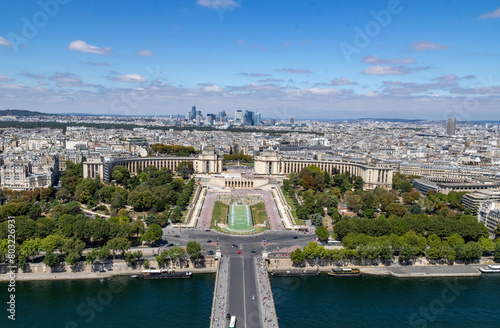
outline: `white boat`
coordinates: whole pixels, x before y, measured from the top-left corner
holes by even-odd
[[[488,266],[480,268],[479,270],[483,273],[500,273],[500,265],[488,265]]]
[[[132,275],[131,278],[137,278],[140,276],[136,275]]]

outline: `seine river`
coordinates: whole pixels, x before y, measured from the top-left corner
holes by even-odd
[[[500,327],[500,276],[486,276],[475,278],[439,278],[407,279],[369,276],[355,277],[329,277],[324,275],[317,277],[272,277],[271,282],[281,328],[330,327]],[[214,275],[195,275],[193,279],[153,281],[120,277],[102,281],[94,280],[18,282],[16,293],[16,322],[7,321],[7,311],[1,311],[0,327],[169,327],[175,328],[194,327],[208,327],[215,279]],[[8,299],[7,284],[1,283],[0,295],[5,308]]]

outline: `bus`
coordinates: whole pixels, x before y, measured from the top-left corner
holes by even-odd
[[[235,328],[236,326],[236,316],[231,316],[229,327],[230,328]]]
[[[342,246],[342,245],[341,241],[333,240],[328,240],[327,245],[332,246]]]

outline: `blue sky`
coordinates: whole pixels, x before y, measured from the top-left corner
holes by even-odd
[[[496,1],[383,1],[195,0],[173,1],[94,1],[60,0],[21,1],[1,1],[0,40],[0,108],[17,108],[58,113],[74,112],[102,114],[149,115],[185,114],[194,104],[205,114],[224,109],[231,113],[237,109],[259,110],[265,117],[284,118],[288,117],[334,119],[366,117],[444,119],[452,115],[461,120],[499,119],[498,100],[500,92],[500,43],[497,37],[500,31],[500,3]]]

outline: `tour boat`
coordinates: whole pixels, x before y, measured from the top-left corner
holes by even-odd
[[[142,278],[145,279],[156,279],[173,278],[182,279],[191,278],[192,274],[192,272],[176,272],[173,270],[143,270],[142,273]]]
[[[500,273],[500,265],[488,265],[487,267],[483,267],[479,269],[482,273]]]
[[[361,275],[361,271],[357,268],[335,268],[328,272],[328,275],[333,276],[359,276]]]

